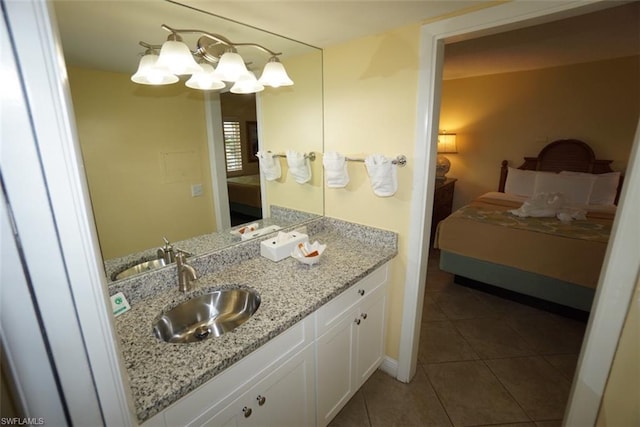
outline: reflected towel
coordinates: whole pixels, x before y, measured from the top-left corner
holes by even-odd
[[[259,161],[260,169],[264,174],[267,181],[273,181],[279,179],[281,176],[281,168],[279,159],[272,154],[274,153],[262,151],[258,151],[256,155]]]
[[[311,171],[308,159],[306,159],[304,154],[296,151],[288,150],[287,149],[286,154],[289,172],[296,182],[300,184],[303,184],[307,182],[311,179]]]
[[[349,182],[349,177],[347,169],[347,162],[345,156],[344,156],[337,152],[326,152],[323,156],[323,163],[325,170],[325,178],[326,186],[330,188],[341,188],[346,187]]]
[[[374,154],[365,158],[365,164],[374,194],[380,197],[389,197],[394,195],[397,190],[397,175],[396,166],[392,163],[392,159],[387,158],[382,155]]]

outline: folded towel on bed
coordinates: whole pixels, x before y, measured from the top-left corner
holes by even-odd
[[[574,219],[586,219],[586,212],[582,210],[569,207],[565,205],[565,199],[563,193],[549,193],[543,192],[534,195],[523,203],[521,207],[509,211],[510,213],[519,217],[556,217],[563,222],[569,222]]]
[[[374,194],[380,197],[389,197],[394,195],[397,190],[397,175],[396,166],[392,163],[392,159],[387,158],[379,154],[374,154],[365,158],[365,164]]]
[[[341,188],[346,187],[350,180],[347,169],[347,162],[345,156],[337,152],[326,152],[323,156],[323,163],[325,171],[325,182],[327,187],[332,188]]]
[[[256,155],[259,161],[260,169],[264,174],[267,181],[273,181],[279,179],[281,176],[281,168],[279,159],[272,154],[274,153],[262,151],[258,151]]]
[[[308,159],[306,158],[304,154],[296,151],[288,150],[286,153],[287,162],[288,164],[289,172],[296,182],[300,184],[303,184],[307,182],[311,179],[311,171]]]

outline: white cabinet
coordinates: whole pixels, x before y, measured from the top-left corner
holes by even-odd
[[[205,422],[199,425],[214,427],[267,426],[289,427],[312,426],[315,422],[314,357],[314,346],[310,345],[288,360],[247,391],[239,398]]]
[[[246,426],[259,425],[268,426],[291,425],[300,426],[313,425],[315,417],[315,389],[314,378],[315,356],[313,343],[315,338],[314,331],[314,315],[304,319],[201,386],[144,423],[144,427],[168,426]],[[243,416],[250,410],[251,416]],[[289,406],[295,401],[295,407]],[[245,405],[248,409],[243,412]]]
[[[382,363],[384,351],[387,280],[387,266],[383,266],[348,290],[340,296],[316,312],[317,354],[316,387],[317,393],[317,426],[324,426],[328,424],[369,377]]]

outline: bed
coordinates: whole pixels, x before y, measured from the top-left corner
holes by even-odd
[[[596,160],[593,150],[584,142],[573,139],[553,141],[542,149],[537,157],[525,157],[523,164],[516,168],[510,168],[507,161],[502,162],[498,192],[485,193],[438,224],[435,245],[440,251],[440,268],[454,274],[456,283],[480,288],[520,299],[524,302],[537,302],[553,310],[567,310],[574,313],[586,313],[590,310],[609,238],[621,186],[621,175],[610,168],[611,160]],[[519,217],[509,211],[523,207],[524,202],[551,193],[561,193],[566,211],[587,218],[561,221],[556,217]]]
[[[260,218],[262,218],[260,182],[260,175],[247,175],[227,178],[228,193],[230,209],[231,211]]]

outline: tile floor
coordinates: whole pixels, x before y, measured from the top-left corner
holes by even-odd
[[[454,284],[452,275],[437,269],[437,252],[430,259],[424,304],[417,374],[410,384],[402,384],[379,370],[363,386],[331,423],[331,427],[442,426],[560,427],[585,329],[587,323],[562,317]]]

